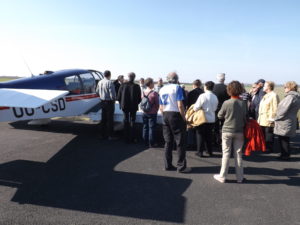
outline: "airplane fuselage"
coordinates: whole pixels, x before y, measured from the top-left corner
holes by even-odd
[[[69,95],[58,99],[52,102],[37,108],[29,108],[7,107],[0,107],[0,121],[9,121],[28,120],[49,118],[56,117],[60,117],[75,116],[84,114],[90,109],[101,102],[99,98],[96,94],[84,94],[82,95]]]
[[[49,118],[56,117],[60,117],[75,116],[85,114],[94,107],[100,103],[99,97],[96,93],[97,82],[103,78],[101,73],[97,71],[87,70],[63,70],[65,71],[60,71],[47,75],[42,75],[31,78],[25,78],[7,82],[0,83],[0,88],[29,89],[63,90],[69,91],[68,95],[64,96],[37,108],[4,107],[0,107],[0,121],[9,121],[28,120]]]

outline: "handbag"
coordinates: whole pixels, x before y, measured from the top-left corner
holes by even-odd
[[[196,127],[201,125],[207,122],[205,115],[205,114],[204,110],[201,109],[197,111],[194,111],[194,104],[190,106],[185,115],[186,121],[188,125],[189,126]]]

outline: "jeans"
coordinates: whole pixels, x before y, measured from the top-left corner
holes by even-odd
[[[233,150],[235,162],[236,177],[238,181],[242,181],[243,179],[243,175],[242,154],[242,149],[244,142],[244,137],[243,133],[222,133],[222,149],[223,153],[222,160],[222,164],[220,174],[221,177],[226,179],[227,174],[228,176],[229,163],[231,152],[231,150]]]
[[[165,164],[165,168],[170,168],[172,165],[172,151],[174,147],[174,140],[175,142],[178,155],[177,166],[177,170],[180,171],[184,170],[186,167],[186,160],[185,137],[185,131],[186,125],[184,121],[179,112],[164,112],[163,115],[163,134],[165,142],[165,158],[164,160]]]
[[[155,141],[155,131],[157,119],[157,114],[148,114],[144,113],[143,116],[143,139],[145,142],[145,144],[153,145]]]

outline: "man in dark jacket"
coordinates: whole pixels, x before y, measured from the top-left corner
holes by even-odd
[[[264,90],[263,92],[263,87],[265,83],[265,81],[264,79],[260,79],[255,83],[257,86],[257,91],[255,95],[254,97],[253,95],[252,102],[250,104],[249,110],[251,115],[255,117],[254,119],[256,120],[258,119],[259,107],[260,103],[262,99],[265,94]]]
[[[220,120],[217,116],[217,115],[221,108],[224,102],[225,101],[229,99],[230,97],[227,92],[227,86],[224,84],[225,80],[225,73],[219,73],[216,78],[217,78],[218,83],[215,84],[213,89],[213,93],[217,96],[218,100],[218,106],[216,112],[216,120],[214,128],[214,134],[216,145],[219,146],[221,145],[221,136],[220,131],[224,122],[224,120]]]
[[[117,94],[118,92],[118,91],[122,83],[123,85],[124,81],[124,76],[123,75],[119,75],[117,79],[114,81],[115,91]]]
[[[136,74],[132,72],[128,74],[128,82],[121,85],[118,92],[117,100],[119,101],[120,107],[122,109],[124,116],[124,126],[125,138],[127,142],[136,142],[137,138],[136,139],[135,128],[136,113],[138,110],[138,106],[141,101],[141,90],[139,85],[134,83],[135,75]]]
[[[201,88],[202,83],[200,83],[202,82],[198,79],[193,82],[193,90],[188,93],[187,98],[187,108],[188,108],[197,101],[198,98],[200,94],[204,93],[204,92]]]

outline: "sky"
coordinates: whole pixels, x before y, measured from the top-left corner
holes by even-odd
[[[252,83],[261,78],[280,84],[291,79],[300,84],[300,1],[296,0],[178,0],[72,0],[9,0],[0,0],[0,75],[13,76],[31,76],[31,72],[36,75],[46,70],[56,70],[73,68],[94,69],[101,71],[110,70],[114,79],[121,74],[125,75],[132,71],[136,73],[137,77],[165,78],[169,72],[176,71],[181,82],[191,82],[196,79],[216,81],[216,74],[222,72],[226,73],[226,81],[237,80],[246,83]]]

